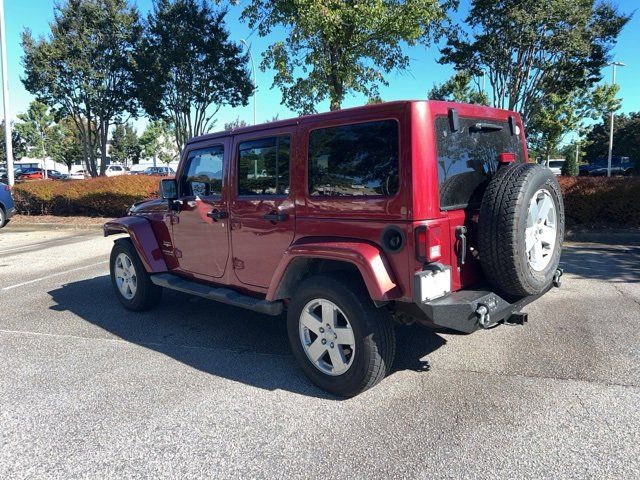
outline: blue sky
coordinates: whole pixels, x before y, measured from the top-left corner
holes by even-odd
[[[53,0],[5,0],[11,116],[24,112],[33,97],[25,90],[20,80],[23,71],[21,59],[20,34],[26,27],[36,35],[49,33],[49,23],[53,17]],[[381,87],[381,95],[384,100],[415,99],[425,98],[427,91],[436,83],[440,83],[450,77],[453,71],[451,67],[437,64],[439,54],[437,46],[429,48],[419,46],[406,49],[411,60],[410,70],[389,75],[389,87]],[[622,112],[640,111],[640,90],[638,82],[640,78],[640,57],[637,53],[640,43],[640,12],[637,13],[624,29],[614,50],[614,58],[628,65],[618,71],[617,76],[621,89],[619,96],[623,98]],[[257,119],[259,123],[278,114],[281,119],[297,116],[281,104],[280,90],[271,88],[273,72],[258,70]],[[259,38],[257,34],[252,35],[247,26],[238,20],[241,7],[230,7],[227,22],[232,38],[237,41],[245,37],[251,43],[256,65],[260,62],[261,53],[266,49],[270,39]],[[217,127],[222,128],[225,122],[239,117],[250,123],[252,119],[252,102],[246,108],[224,108],[219,112]],[[614,0],[622,12],[630,13],[640,7],[640,0]],[[362,105],[366,100],[363,96],[347,96],[344,107]],[[148,11],[152,4],[152,0],[137,0],[136,4],[142,12]],[[464,13],[469,0],[462,0],[460,13]],[[135,123],[141,129],[147,121],[141,119]],[[609,67],[605,72],[605,78],[610,81],[611,72]],[[328,109],[328,103],[319,107],[320,111]]]

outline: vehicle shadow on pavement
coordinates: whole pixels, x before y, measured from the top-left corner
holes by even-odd
[[[611,246],[591,244],[564,245],[560,265],[566,272],[583,277],[617,283],[640,283],[640,247],[632,246]]]
[[[298,367],[289,349],[285,316],[271,317],[172,291],[165,291],[160,305],[152,311],[140,313],[126,311],[116,299],[108,275],[70,283],[49,292],[55,304],[50,309],[61,312],[70,312],[101,329],[95,336],[104,336],[103,331],[122,340],[159,352],[195,369],[223,378],[268,390],[284,390],[303,395],[329,399],[337,399],[312,385]],[[396,329],[398,337],[398,346],[393,371],[405,370],[428,371],[428,364],[423,358],[446,343],[436,332],[418,326],[404,327],[400,326]]]

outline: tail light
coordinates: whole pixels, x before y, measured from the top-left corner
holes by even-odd
[[[6,191],[10,191],[10,189],[11,189],[9,185],[3,185],[3,189]]]
[[[433,262],[439,260],[442,255],[442,251],[441,226],[418,226],[415,230],[415,238],[416,258],[422,262]]]
[[[499,154],[498,158],[498,162],[501,164],[507,164],[515,162],[516,158],[515,153],[504,152]]]

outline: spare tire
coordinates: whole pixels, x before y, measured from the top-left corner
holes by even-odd
[[[550,287],[559,263],[564,233],[564,207],[560,188],[554,174],[547,168],[537,164],[521,163],[501,167],[490,182],[483,196],[478,221],[478,250],[482,268],[487,279],[498,292],[510,296],[520,297],[540,294]]]

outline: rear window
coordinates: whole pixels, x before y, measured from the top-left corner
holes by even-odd
[[[398,123],[394,120],[379,121],[339,126],[313,130],[309,136],[309,195],[314,196],[393,196],[398,190]]]
[[[440,205],[442,210],[449,210],[470,207],[475,208],[479,206],[485,189],[498,164],[499,153],[515,153],[516,162],[525,161],[520,134],[512,136],[508,122],[473,118],[460,118],[460,129],[455,132],[451,131],[448,117],[436,117],[435,125]],[[473,129],[477,123],[489,124],[500,128],[484,129]]]

